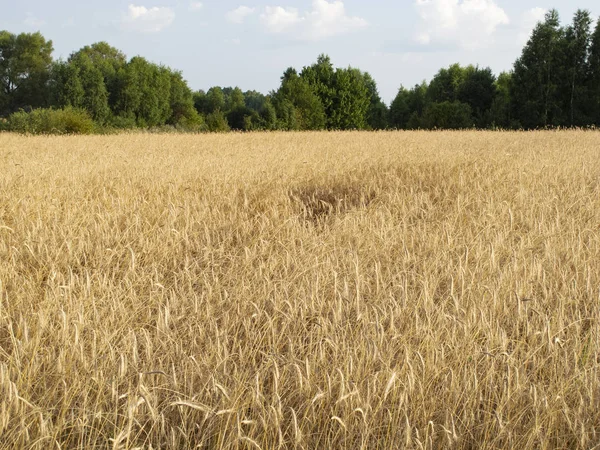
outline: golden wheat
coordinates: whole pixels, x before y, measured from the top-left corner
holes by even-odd
[[[103,137],[26,137],[0,133],[0,448],[163,448],[167,449],[382,448],[592,448],[600,442],[600,133],[568,131],[520,133],[465,132],[291,133],[206,135],[127,135]]]

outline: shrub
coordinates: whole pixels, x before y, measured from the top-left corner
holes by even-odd
[[[230,131],[230,127],[228,123],[227,119],[224,114],[220,111],[215,111],[215,112],[208,114],[206,118],[206,124],[209,131],[214,132],[226,132]]]
[[[56,122],[55,127],[62,134],[90,134],[94,132],[95,128],[95,124],[88,112],[82,109],[70,108],[56,111],[55,118]],[[51,112],[49,116],[53,116]]]
[[[127,130],[137,128],[137,125],[135,117],[131,116],[117,115],[119,116],[112,116],[108,121],[108,127],[123,130]]]
[[[95,131],[95,125],[88,113],[85,110],[77,108],[67,107],[63,109],[36,109],[30,112],[20,111],[14,113],[8,117],[5,127],[6,130],[26,134],[89,134]]]
[[[194,110],[189,116],[183,116],[176,122],[175,127],[178,131],[189,132],[200,132],[207,131],[208,129],[203,116],[199,114]]]

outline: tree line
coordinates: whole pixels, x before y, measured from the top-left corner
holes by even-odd
[[[166,127],[195,131],[261,130],[434,129],[491,128],[516,129],[533,129],[547,127],[600,127],[600,21],[594,26],[589,10],[577,10],[570,25],[561,26],[558,12],[551,9],[536,26],[511,71],[495,75],[490,68],[454,64],[437,72],[429,83],[424,82],[408,89],[402,86],[389,106],[382,101],[375,81],[370,74],[355,68],[335,68],[327,55],[320,55],[315,63],[300,70],[289,68],[282,74],[280,87],[268,94],[234,88],[213,87],[205,91],[192,92],[180,72],[137,56],[128,60],[122,52],[103,42],[87,46],[71,54],[67,60],[53,61],[53,44],[39,33],[14,34],[0,30],[0,127],[33,132],[62,127],[67,131]]]

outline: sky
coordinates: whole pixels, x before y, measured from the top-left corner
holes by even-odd
[[[389,104],[401,85],[408,87],[432,78],[438,70],[455,62],[490,67],[497,73],[510,69],[535,25],[549,8],[557,9],[564,24],[569,23],[577,8],[588,9],[596,21],[600,12],[600,3],[596,0],[552,0],[368,0],[110,0],[96,1],[54,0],[0,0],[0,28],[15,33],[39,31],[54,43],[54,59],[66,58],[74,51],[98,41],[105,41],[132,57],[138,55],[181,71],[193,90],[207,89],[214,85],[233,86],[267,93],[278,88],[281,76],[287,67],[301,68],[314,62],[321,53],[329,54],[335,67],[356,67],[371,74],[377,82],[381,97]]]

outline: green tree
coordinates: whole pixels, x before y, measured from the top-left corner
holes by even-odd
[[[277,129],[289,131],[301,129],[299,122],[299,114],[291,100],[283,96],[277,95],[276,92],[273,96],[273,105],[276,111],[277,123],[276,127]],[[324,122],[324,114],[323,116],[323,124]]]
[[[207,93],[207,101],[205,113],[208,114],[214,112],[221,111],[225,111],[225,96],[222,89],[219,87],[211,87]]]
[[[390,105],[389,119],[391,127],[398,129],[406,129],[411,113],[409,106],[409,91],[401,85],[396,96]]]
[[[511,103],[512,75],[511,73],[503,72],[497,78],[495,84],[496,93],[490,109],[490,125],[504,129],[515,128],[511,113]]]
[[[558,12],[553,9],[546,14],[544,21],[537,24],[533,31],[531,36],[514,65],[513,79],[511,97],[514,110],[514,115],[526,129],[560,124],[562,120],[558,91],[562,64],[561,43],[564,32],[560,26]]]
[[[444,102],[455,102],[458,98],[460,87],[465,79],[467,74],[467,70],[463,68],[458,64],[454,64],[447,68],[443,68],[439,70],[430,83],[427,90],[427,97],[429,102],[435,102],[439,103]]]
[[[105,87],[108,94],[108,103],[113,113],[117,113],[116,108],[118,97],[118,79],[117,74],[127,63],[126,56],[119,50],[111,46],[105,42],[99,42],[82,48],[70,56],[69,60],[76,59],[83,55],[87,56],[93,65],[102,75]]]
[[[395,128],[400,129],[412,129],[421,127],[420,123],[420,119],[428,102],[427,92],[428,86],[426,82],[416,85],[409,91],[401,86],[396,97],[395,97],[390,106],[390,125]]]
[[[328,119],[330,129],[338,129],[342,130],[355,129],[364,129],[367,125],[367,115],[370,104],[370,96],[363,74],[357,69],[348,67],[347,69],[339,69],[335,70],[333,89],[334,94],[332,107]]]
[[[335,71],[333,65],[329,56],[322,54],[318,56],[316,63],[308,67],[304,67],[300,74],[301,78],[306,81],[320,101],[323,107],[326,119],[326,127],[332,128],[331,118],[334,116],[333,112],[336,93],[335,90]]]
[[[172,114],[170,92],[171,94],[171,75],[168,69],[149,62],[141,57],[133,57],[126,66],[118,71],[118,92],[117,110],[125,117],[133,118],[140,127],[151,127],[165,124]]]
[[[365,72],[363,73],[364,83],[367,90],[367,94],[370,100],[366,120],[368,127],[375,130],[379,130],[387,128],[388,124],[388,108],[382,100],[379,94],[376,83],[370,74]]]
[[[258,112],[252,110],[243,105],[237,105],[225,115],[231,129],[241,131],[249,131],[260,128],[260,117]]]
[[[242,91],[239,87],[232,88],[234,89],[229,88],[226,97],[225,108],[228,112],[236,109],[245,108],[245,100],[244,95]]]
[[[600,18],[596,25],[595,30],[592,36],[591,41],[588,63],[588,86],[590,98],[590,108],[591,122],[600,127]]]
[[[194,106],[197,112],[204,115],[207,114],[208,104],[208,96],[204,90],[200,90],[193,93],[193,98]]]
[[[590,47],[592,21],[589,11],[578,9],[574,16],[572,24],[566,28],[564,39],[565,64],[560,93],[562,94],[562,109],[569,112],[567,124],[571,126],[582,125],[588,125],[591,119],[590,114],[590,106],[587,82],[588,74],[588,55]]]
[[[477,127],[484,128],[490,125],[490,112],[496,93],[496,79],[490,68],[481,69],[477,67],[470,66],[465,69],[460,83],[457,88],[457,100],[470,106],[472,113],[472,118],[474,123]]]
[[[108,119],[111,113],[108,100],[109,96],[102,73],[99,68],[95,66],[91,57],[85,53],[78,53],[71,56],[67,64],[72,67],[69,71],[73,77],[70,81],[75,87],[67,91],[63,91],[64,106],[69,105],[84,108],[94,120],[100,123],[105,123]],[[79,82],[84,92],[83,97],[78,96],[77,87]],[[77,77],[79,81],[75,81],[74,77]]]
[[[311,89],[318,98],[324,110],[327,129],[364,129],[367,125],[367,115],[370,107],[372,96],[377,91],[373,81],[370,86],[366,85],[372,80],[370,76],[368,78],[359,70],[350,67],[346,69],[334,69],[329,57],[325,55],[320,55],[315,64],[304,68],[300,74],[300,78],[308,83]],[[294,73],[289,71],[283,76],[293,77]]]
[[[276,110],[274,106],[271,101],[270,97],[266,97],[264,102],[259,112],[262,123],[262,128],[266,130],[275,130],[277,127],[277,115]]]
[[[48,84],[52,60],[51,54],[53,50],[52,41],[46,39],[38,32],[30,34],[25,32],[17,35],[4,31],[0,31],[0,115],[5,115],[22,108],[34,108],[48,105],[49,99]]]
[[[226,88],[223,90],[225,98],[225,105],[226,117],[229,125],[233,130],[246,131],[257,129],[260,125],[259,115],[258,112],[251,109],[246,106],[245,97],[243,91],[238,87],[233,88]]]
[[[183,78],[181,72],[177,71],[168,70],[170,78],[170,102],[169,106],[171,111],[167,123],[173,125],[184,123],[188,125],[195,123],[199,123],[200,119],[194,105],[194,100],[192,92],[187,83]]]
[[[206,124],[209,131],[214,132],[226,132],[230,131],[230,127],[224,114],[221,110],[216,110],[213,112],[208,114],[206,118]]]
[[[450,101],[430,103],[425,109],[421,123],[424,128],[435,129],[463,129],[473,127],[472,114],[471,109],[469,105],[458,101],[451,102]]]
[[[267,100],[267,96],[257,91],[252,90],[244,92],[244,99],[246,107],[254,111],[260,112],[264,105]]]
[[[68,107],[72,107],[79,108],[83,105],[85,93],[79,74],[79,68],[75,65],[60,61],[53,64],[51,74],[51,82],[52,104],[61,108]]]
[[[278,116],[282,121],[281,128],[291,130],[297,129],[306,130],[316,130],[323,129],[326,125],[326,120],[325,111],[320,99],[306,80],[298,75],[294,69],[288,69],[282,77],[282,82],[280,88],[273,96],[273,102]]]

